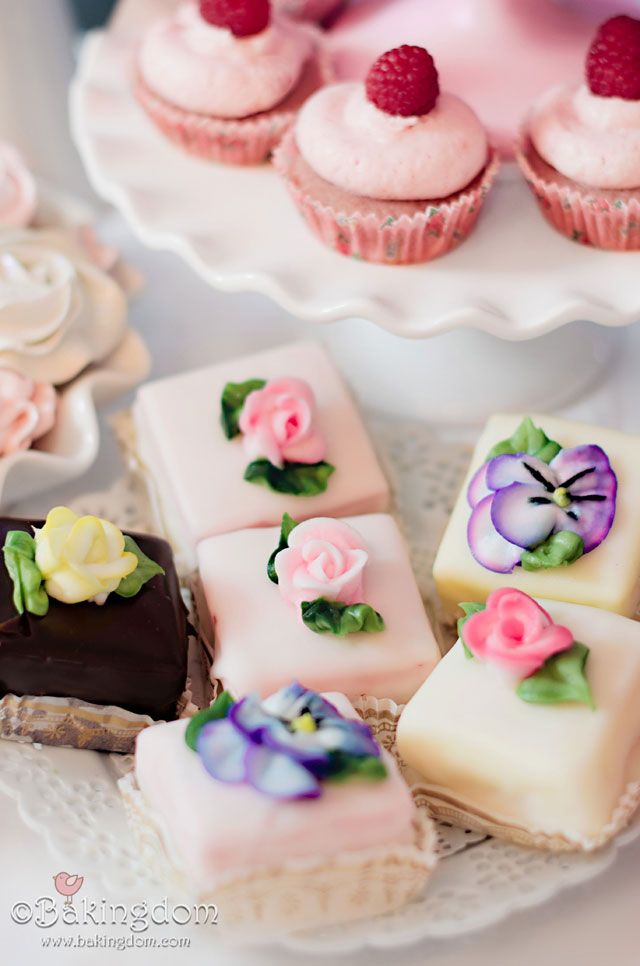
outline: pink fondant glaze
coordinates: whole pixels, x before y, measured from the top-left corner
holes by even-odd
[[[49,383],[38,383],[16,371],[8,368],[0,368],[0,456],[7,456],[18,451],[27,449],[39,438],[50,430],[54,425],[57,400],[55,389]]]
[[[20,155],[12,145],[0,142],[0,227],[26,227],[31,221],[35,213],[37,198],[37,192],[35,180]]]
[[[342,521],[331,518],[316,518],[299,524],[289,536],[289,547],[278,554],[275,560],[275,568],[279,582],[278,586],[283,597],[298,608],[303,601],[312,601],[318,598],[349,604],[363,602],[363,584],[364,570],[369,556],[365,542],[356,530]]]
[[[316,404],[313,391],[305,380],[290,378],[279,378],[268,382],[264,387],[249,394],[246,400],[239,419],[239,427],[243,437],[245,449],[250,459],[265,458],[275,466],[282,467],[286,461],[312,464],[323,460],[326,454],[326,443],[314,423]]]
[[[585,83],[578,86],[558,87],[551,90],[533,107],[529,122],[529,134],[536,149],[542,158],[565,176],[586,185],[608,189],[632,189],[640,186],[640,102],[599,96],[592,94]]]
[[[183,735],[188,721],[182,720],[147,728],[138,736],[135,763],[136,779],[145,800],[161,821],[171,855],[200,895],[208,892],[224,881],[268,867],[279,867],[290,861],[339,855],[395,844],[410,844],[414,837],[412,824],[414,811],[411,795],[391,756],[382,752],[388,775],[383,781],[352,781],[325,784],[320,799],[278,802],[246,785],[233,785],[216,781],[206,771],[198,755],[187,746]],[[345,716],[356,714],[341,694],[325,695]]]
[[[139,69],[145,83],[151,90],[169,103],[185,110],[223,118],[243,118],[275,107],[292,91],[299,79],[304,65],[313,53],[314,43],[307,29],[282,17],[273,17],[269,27],[257,35],[237,39],[230,31],[209,24],[200,16],[198,4],[190,0],[178,7],[174,14],[154,24],[144,36],[139,55]]]
[[[466,187],[486,165],[488,154],[487,138],[480,122],[470,107],[452,94],[441,93],[434,110],[420,117],[403,117],[387,115],[369,102],[362,83],[343,83],[326,87],[311,97],[302,108],[296,123],[296,140],[303,158],[326,181],[354,194],[378,199],[414,200],[443,198]]]
[[[472,615],[464,624],[463,635],[464,643],[476,657],[514,672],[520,678],[528,677],[540,668],[548,658],[571,647],[575,638],[568,628],[553,623],[551,617],[533,598],[519,590],[511,588],[500,588],[488,596],[485,610]]]

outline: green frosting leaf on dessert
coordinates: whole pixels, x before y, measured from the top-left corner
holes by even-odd
[[[288,513],[284,513],[282,518],[279,543],[275,550],[270,555],[267,566],[267,573],[270,580],[278,585],[279,580],[275,568],[275,560],[278,554],[283,550],[288,548],[288,540],[291,533],[297,525],[297,521],[292,518]]]
[[[195,714],[190,720],[185,731],[185,742],[192,750],[196,751],[196,745],[197,737],[202,727],[209,722],[226,718],[230,709],[235,702],[233,698],[229,692],[225,690],[219,694],[211,705]]]
[[[510,438],[497,443],[489,452],[486,457],[486,462],[500,455],[511,455],[523,453],[536,457],[546,463],[550,463],[562,448],[559,444],[548,437],[541,428],[535,426],[530,417],[525,417]]]
[[[120,581],[115,593],[124,598],[129,598],[137,595],[143,586],[156,575],[165,573],[163,568],[147,556],[143,552],[134,540],[130,536],[124,535],[125,551],[134,553],[138,559],[138,564],[135,570]]]
[[[554,534],[532,551],[525,551],[521,558],[521,564],[524,570],[533,571],[570,565],[583,555],[584,543],[581,536],[571,531],[560,531]]]
[[[246,481],[266,486],[274,491],[299,496],[313,496],[323,492],[327,489],[328,481],[335,469],[333,465],[323,461],[312,464],[286,462],[282,468],[277,467],[265,459],[259,459],[249,464],[245,471],[244,477]]]
[[[549,658],[537,672],[521,681],[516,692],[521,699],[529,703],[544,704],[552,704],[572,702],[586,704],[594,710],[595,706],[591,689],[585,673],[585,669],[590,649],[580,642],[575,642],[572,647]]]
[[[339,602],[329,601],[321,598],[312,601],[302,602],[301,607],[303,622],[308,628],[316,633],[330,633],[341,637],[354,633],[376,633],[385,630],[385,625],[382,616],[369,605],[364,603],[358,603],[349,605]]]
[[[331,770],[326,780],[339,783],[355,778],[360,778],[364,780],[383,780],[387,775],[387,769],[381,758],[372,756],[358,757],[341,753],[331,754]]]
[[[231,439],[240,434],[239,423],[239,418],[247,397],[250,393],[261,389],[266,385],[266,381],[262,379],[251,379],[241,383],[227,383],[224,388],[221,399],[221,422],[223,430],[227,439]]]
[[[14,530],[7,533],[3,550],[5,566],[13,583],[13,604],[20,615],[26,611],[37,616],[45,616],[49,608],[49,598],[44,588],[42,575],[35,561],[36,545],[34,538],[26,531]]]
[[[458,619],[457,624],[457,628],[458,636],[462,643],[465,655],[469,659],[473,659],[473,654],[464,641],[463,630],[465,624],[470,617],[486,609],[486,605],[475,602],[463,602],[458,605],[463,612],[464,616]]]

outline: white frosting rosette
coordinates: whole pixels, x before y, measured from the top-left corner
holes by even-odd
[[[15,369],[37,381],[44,381],[58,385],[68,382],[89,365],[108,356],[123,338],[127,315],[126,297],[120,286],[88,259],[87,255],[70,236],[58,231],[25,231],[6,231],[0,235],[0,365]]]

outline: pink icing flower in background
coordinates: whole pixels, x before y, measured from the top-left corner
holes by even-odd
[[[290,534],[287,548],[278,553],[274,563],[280,591],[286,600],[298,607],[304,602],[321,598],[332,601],[338,601],[347,605],[362,602],[363,598],[363,572],[368,559],[367,548],[360,534],[344,522],[330,518],[315,518],[297,525]]]
[[[549,614],[530,596],[514,588],[502,588],[495,591],[487,598],[486,609],[469,617],[463,625],[463,641],[474,656],[513,671],[522,679],[536,672],[550,657],[571,647],[575,639],[568,628],[553,623]]]
[[[324,439],[314,426],[315,408],[315,398],[311,387],[303,380],[292,378],[281,378],[267,382],[263,388],[250,393],[247,397],[239,418],[239,428],[244,438],[245,449],[251,459],[265,458],[274,466],[282,468],[286,462],[312,464],[322,461],[327,453]]]
[[[27,449],[39,438],[50,430],[54,425],[57,400],[55,389],[49,383],[38,383],[14,370],[7,368],[0,368],[0,456],[7,456],[18,451]]]
[[[32,220],[35,213],[37,201],[37,192],[35,180],[17,150],[11,145],[0,141],[0,227],[26,227]]]

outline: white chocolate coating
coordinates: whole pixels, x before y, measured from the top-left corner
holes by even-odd
[[[576,639],[591,648],[586,670],[597,710],[581,704],[539,705],[526,703],[516,695],[514,683],[489,664],[466,658],[460,642],[448,653],[404,710],[398,726],[398,749],[404,760],[424,777],[427,784],[472,811],[484,813],[499,823],[514,824],[529,831],[564,836],[579,847],[598,836],[610,820],[629,783],[640,781],[640,624],[622,617],[575,604],[541,601],[555,622],[570,627]]]
[[[531,414],[532,421],[565,448],[585,444],[597,444],[604,449],[618,478],[617,510],[612,529],[601,545],[569,566],[528,573],[518,566],[512,574],[498,574],[484,568],[473,558],[467,542],[467,526],[470,514],[467,498],[468,483],[494,444],[512,435],[522,418],[518,415],[496,415],[490,418],[476,446],[469,469],[443,537],[434,565],[436,588],[450,617],[459,616],[457,606],[460,601],[484,600],[492,590],[502,586],[513,586],[533,596],[565,600],[609,610],[630,617],[635,614],[640,598],[640,438],[609,429],[574,422],[556,417]]]

